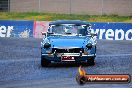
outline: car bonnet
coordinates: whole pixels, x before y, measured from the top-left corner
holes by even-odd
[[[87,43],[89,39],[88,37],[75,37],[71,36],[73,37],[69,36],[65,37],[67,36],[63,37],[58,37],[50,38],[50,42],[52,47],[57,48],[81,48],[85,47],[85,46]]]

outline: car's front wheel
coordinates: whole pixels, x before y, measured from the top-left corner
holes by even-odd
[[[52,62],[48,60],[43,57],[41,57],[41,65],[42,67],[46,67]]]
[[[95,57],[92,57],[87,60],[87,64],[90,66],[95,65]]]

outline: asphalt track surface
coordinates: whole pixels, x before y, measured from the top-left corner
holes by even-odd
[[[78,71],[78,65],[74,63],[54,63],[50,65],[51,66],[45,68],[40,66],[40,43],[42,39],[26,38],[28,39],[12,38],[0,38],[0,88],[132,88],[132,81],[128,84],[86,84],[82,86],[78,85],[75,79],[75,76]],[[114,41],[102,40],[98,40],[97,49],[97,53],[96,62],[95,66],[91,66],[83,65],[83,67],[88,74],[130,74],[132,77],[132,41]]]

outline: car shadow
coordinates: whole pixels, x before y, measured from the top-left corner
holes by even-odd
[[[62,63],[63,62],[59,63],[58,62],[56,63],[52,63],[47,67],[45,68],[56,68],[57,66],[57,68],[70,67],[77,67],[81,66],[85,67],[90,66],[88,64],[84,62],[80,63],[68,62],[67,64],[66,62]]]

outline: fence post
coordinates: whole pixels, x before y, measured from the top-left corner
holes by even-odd
[[[104,5],[104,0],[101,0],[101,15],[105,14],[104,13],[103,11]]]
[[[39,0],[39,7],[38,10],[40,14],[40,2],[42,1]]]
[[[72,4],[71,0],[70,1],[70,6],[69,11],[70,9],[70,16],[71,14],[71,8],[72,10],[71,6],[71,2]]]
[[[10,0],[8,0],[8,12],[10,12]]]

